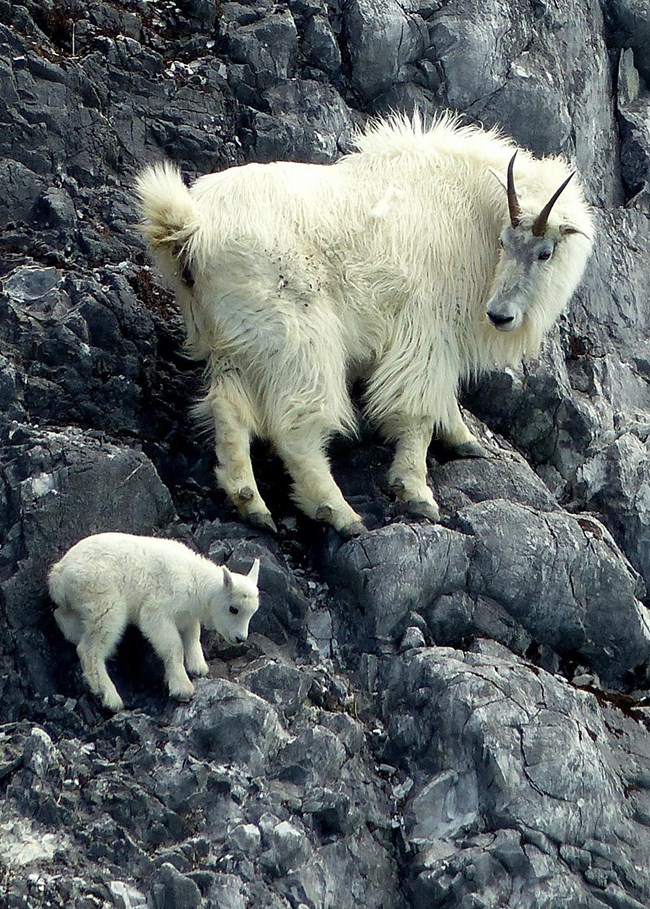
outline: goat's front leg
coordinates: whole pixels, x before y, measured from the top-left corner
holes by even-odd
[[[468,428],[463,419],[458,403],[455,400],[453,406],[450,410],[449,419],[446,425],[442,427],[439,433],[440,440],[452,456],[459,458],[484,458],[489,457],[489,452],[476,438]]]
[[[311,518],[329,524],[344,537],[358,536],[366,530],[361,518],[347,502],[332,475],[330,465],[324,450],[325,446],[325,437],[307,422],[301,426],[291,429],[282,436],[273,440],[277,450],[293,480],[293,488],[292,497],[298,506]]]
[[[245,418],[250,415],[250,405],[236,383],[226,379],[212,386],[205,402],[210,409],[214,423],[217,464],[215,471],[218,482],[244,519],[252,525],[275,533],[277,529],[269,510],[261,496],[254,476],[250,453],[251,421]]]
[[[427,482],[427,468],[426,457],[432,434],[431,422],[423,418],[408,417],[404,415],[393,416],[390,421],[390,431],[386,434],[395,441],[395,456],[387,474],[390,489],[404,510],[411,514],[424,517],[434,522],[440,519],[439,509],[432,492]]]
[[[165,676],[170,696],[181,701],[187,701],[193,697],[195,689],[184,667],[184,648],[180,633],[172,619],[157,610],[149,610],[141,616],[140,627],[143,634],[148,640],[157,654],[163,662],[165,670]]]

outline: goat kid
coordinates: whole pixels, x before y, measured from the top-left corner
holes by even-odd
[[[194,686],[188,675],[205,676],[209,670],[200,643],[201,624],[220,633],[231,644],[241,644],[248,638],[249,621],[259,606],[258,586],[259,560],[255,561],[247,576],[232,572],[195,553],[178,541],[118,533],[102,533],[87,537],[72,547],[51,569],[48,579],[49,594],[56,605],[54,617],[65,637],[76,645],[84,676],[90,689],[108,710],[115,712],[123,709],[123,702],[107,672],[106,661],[112,654],[128,624],[137,625],[163,662],[170,696],[187,701],[194,695]]]

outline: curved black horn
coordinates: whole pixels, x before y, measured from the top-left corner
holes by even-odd
[[[558,198],[575,174],[573,171],[553,195],[538,215],[532,227],[532,234],[537,237],[543,237],[550,212]]]
[[[515,151],[509,163],[507,170],[507,194],[509,213],[512,226],[517,227],[521,218],[521,210],[518,198],[516,193],[513,172],[515,159],[518,151]]]

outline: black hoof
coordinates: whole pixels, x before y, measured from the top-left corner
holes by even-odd
[[[477,441],[470,441],[457,446],[450,446],[446,449],[450,456],[454,458],[478,458],[489,459],[491,456],[491,452]]]
[[[277,534],[277,527],[270,514],[263,512],[255,512],[245,516],[245,520],[252,526],[256,528],[273,534]]]
[[[362,521],[355,521],[340,529],[338,532],[340,536],[346,539],[357,537],[364,533],[368,532],[366,527]]]
[[[438,523],[440,519],[440,513],[437,505],[424,501],[405,501],[396,503],[396,510],[398,514],[405,514],[417,517],[422,517],[434,523]]]

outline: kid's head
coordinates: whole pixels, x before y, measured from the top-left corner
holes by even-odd
[[[260,561],[256,559],[247,575],[229,571],[224,565],[223,570],[223,595],[219,597],[214,609],[205,623],[206,627],[218,631],[230,644],[241,644],[247,640],[250,620],[259,607],[258,577]]]

